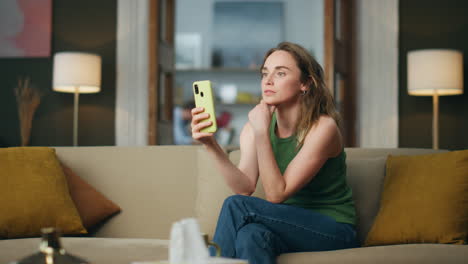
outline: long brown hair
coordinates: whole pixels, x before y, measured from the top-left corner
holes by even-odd
[[[332,96],[324,81],[324,73],[322,68],[319,63],[315,60],[309,52],[301,46],[297,44],[289,42],[282,42],[277,45],[277,47],[271,49],[265,54],[261,69],[262,69],[267,58],[274,52],[280,50],[285,51],[293,56],[301,73],[300,82],[309,86],[307,92],[301,96],[300,105],[300,115],[295,127],[295,132],[299,147],[303,145],[305,137],[310,129],[317,123],[320,116],[323,115],[329,116],[334,119],[338,126],[340,126],[341,119],[336,107]]]

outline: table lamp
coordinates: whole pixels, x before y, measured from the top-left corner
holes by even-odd
[[[422,96],[433,96],[433,124],[432,128],[433,144],[433,149],[439,149],[438,138],[438,134],[439,96],[452,95],[458,95],[463,93],[463,56],[461,52],[456,50],[442,49],[426,49],[422,50],[409,51],[407,55],[408,66],[407,70],[408,84],[407,86],[409,95]]]
[[[73,145],[77,147],[78,131],[78,116],[79,94],[82,93],[96,93],[100,91],[101,79],[101,57],[94,54],[79,52],[59,52],[54,55],[53,78],[53,90],[59,92],[74,93],[74,105],[73,128]]]

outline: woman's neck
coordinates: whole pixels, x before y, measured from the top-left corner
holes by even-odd
[[[295,133],[295,128],[297,121],[298,123],[298,118],[300,114],[300,104],[292,104],[294,105],[283,106],[281,105],[276,108],[276,112],[277,126],[276,133],[278,137],[283,138],[289,137]]]

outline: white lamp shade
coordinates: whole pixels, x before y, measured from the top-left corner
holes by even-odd
[[[463,56],[460,51],[443,49],[429,49],[425,50],[409,51],[407,57],[408,66],[407,70],[408,86],[408,92],[410,95],[431,96],[437,91],[437,95],[455,95],[463,93]]]
[[[94,54],[78,52],[59,52],[54,55],[53,78],[53,91],[73,93],[76,91],[79,93],[96,93],[100,91],[101,81],[101,57]]]

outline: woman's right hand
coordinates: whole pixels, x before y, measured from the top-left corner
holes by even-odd
[[[212,121],[207,120],[205,120],[209,118],[209,114],[208,113],[204,113],[204,108],[202,107],[196,107],[198,108],[193,108],[191,112],[192,116],[191,126],[192,136],[193,139],[198,141],[204,144],[207,144],[214,143],[215,139],[214,137],[214,133],[202,132],[200,130],[211,125],[212,125]]]

